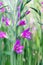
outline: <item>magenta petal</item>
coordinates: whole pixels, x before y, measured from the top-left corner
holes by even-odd
[[[23,52],[23,50],[17,50],[17,51],[15,52],[19,54]]]
[[[6,17],[2,16],[2,22],[5,22],[5,18]]]
[[[5,8],[1,8],[3,9],[0,9],[0,12],[4,13],[5,12]]]
[[[23,49],[25,47],[23,46],[19,46],[18,49]]]
[[[10,25],[10,21],[9,18],[6,18],[5,22],[6,20],[6,26]]]
[[[19,24],[17,25],[22,26],[26,24],[25,20],[20,20]]]
[[[4,5],[3,4],[3,2],[0,2],[0,6]]]
[[[0,38],[7,38],[7,37],[5,32],[0,31]]]
[[[18,12],[18,18],[20,18],[20,12]]]
[[[17,39],[16,41],[16,45],[18,45],[19,44],[20,46],[20,40]]]
[[[43,4],[43,2],[40,3]]]
[[[24,38],[31,39],[31,35],[32,33],[28,30],[31,28],[29,28],[25,30],[21,33],[22,38],[23,37]]]
[[[30,11],[26,11],[25,15],[26,13],[26,15],[30,13]]]
[[[20,40],[16,40],[16,42],[13,49],[16,53],[22,53],[23,50],[21,50],[25,47],[20,45]]]
[[[20,45],[20,40],[17,39],[15,44],[14,45],[14,50],[16,50]]]
[[[22,32],[28,32],[30,29],[31,28],[27,28],[27,29]]]

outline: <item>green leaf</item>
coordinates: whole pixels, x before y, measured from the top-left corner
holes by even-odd
[[[27,0],[25,4],[25,5],[29,3],[31,0]]]
[[[41,15],[41,14],[40,10],[35,9],[37,8],[29,7],[39,14],[40,17]]]
[[[20,9],[20,13],[24,8],[24,6],[22,2]]]

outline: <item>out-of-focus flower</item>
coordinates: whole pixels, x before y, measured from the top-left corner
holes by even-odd
[[[5,19],[6,23],[6,26],[10,25],[10,21],[9,18],[6,17],[6,21]]]
[[[29,39],[31,39],[31,34],[32,34],[29,30],[31,29],[29,28],[25,30],[21,33],[21,37]]]
[[[17,24],[20,26],[22,26],[26,25],[26,24],[25,20],[19,20],[21,21]]]
[[[13,51],[14,51],[19,54],[23,52],[23,50],[24,46],[20,45],[20,40],[17,39],[15,45],[14,43]]]
[[[20,11],[20,5],[17,7],[18,19],[20,19],[20,14],[21,16]]]
[[[0,38],[8,38],[6,33],[2,31],[0,31]]]
[[[0,6],[4,5],[3,4],[3,2],[0,2]]]
[[[2,22],[5,22],[5,16],[2,16]]]
[[[8,18],[4,16],[2,16],[2,22],[5,22],[6,26],[10,25],[10,21],[9,18]]]
[[[20,2],[21,4],[23,0],[19,0]]]
[[[20,19],[20,11],[18,11],[18,19]]]
[[[27,16],[30,12],[31,11],[26,11],[25,13]]]
[[[5,8],[4,7],[0,9],[0,12],[4,13],[5,12]]]
[[[0,12],[4,13],[5,12],[5,8],[3,7],[1,8],[0,8]],[[3,4],[3,2],[0,2],[0,7],[4,5]]]
[[[20,10],[20,6],[19,7],[18,5],[17,10]]]
[[[43,4],[43,2],[40,3]]]

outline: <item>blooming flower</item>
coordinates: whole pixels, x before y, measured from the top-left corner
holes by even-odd
[[[25,20],[19,20],[21,21],[17,24],[20,26],[22,26],[26,24]]]
[[[6,21],[5,19],[6,23],[6,26],[10,25],[10,21],[9,18],[6,17]]]
[[[0,6],[4,5],[3,4],[3,2],[0,2]]]
[[[5,12],[5,8],[1,8],[0,11],[0,12],[4,13]]]
[[[1,8],[0,8],[0,12],[4,13],[5,12],[5,8],[3,7]],[[0,2],[0,7],[4,5],[3,4],[3,2]]]
[[[18,19],[20,19],[20,11],[18,11]]]
[[[20,45],[20,40],[17,39],[15,44],[13,48],[13,52],[14,51],[19,54],[23,52],[23,50],[24,46]]]
[[[5,22],[5,18],[6,17],[2,16],[2,22]]]
[[[43,2],[40,3],[43,4]]]
[[[29,28],[25,30],[21,33],[22,38],[23,37],[24,38],[31,39],[31,32],[29,30],[31,29]]]
[[[4,16],[2,16],[2,22],[5,22],[6,26],[10,25],[10,21],[9,18],[8,18]]]
[[[0,38],[7,38],[7,36],[5,32],[1,31],[0,32]]]
[[[26,11],[25,13],[27,16],[30,12],[31,11]]]

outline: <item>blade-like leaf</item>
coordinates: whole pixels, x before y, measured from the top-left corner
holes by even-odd
[[[29,3],[31,0],[27,0],[25,4],[25,5]]]
[[[41,14],[40,10],[35,9],[37,8],[29,7],[39,14],[40,17],[41,15]]]

